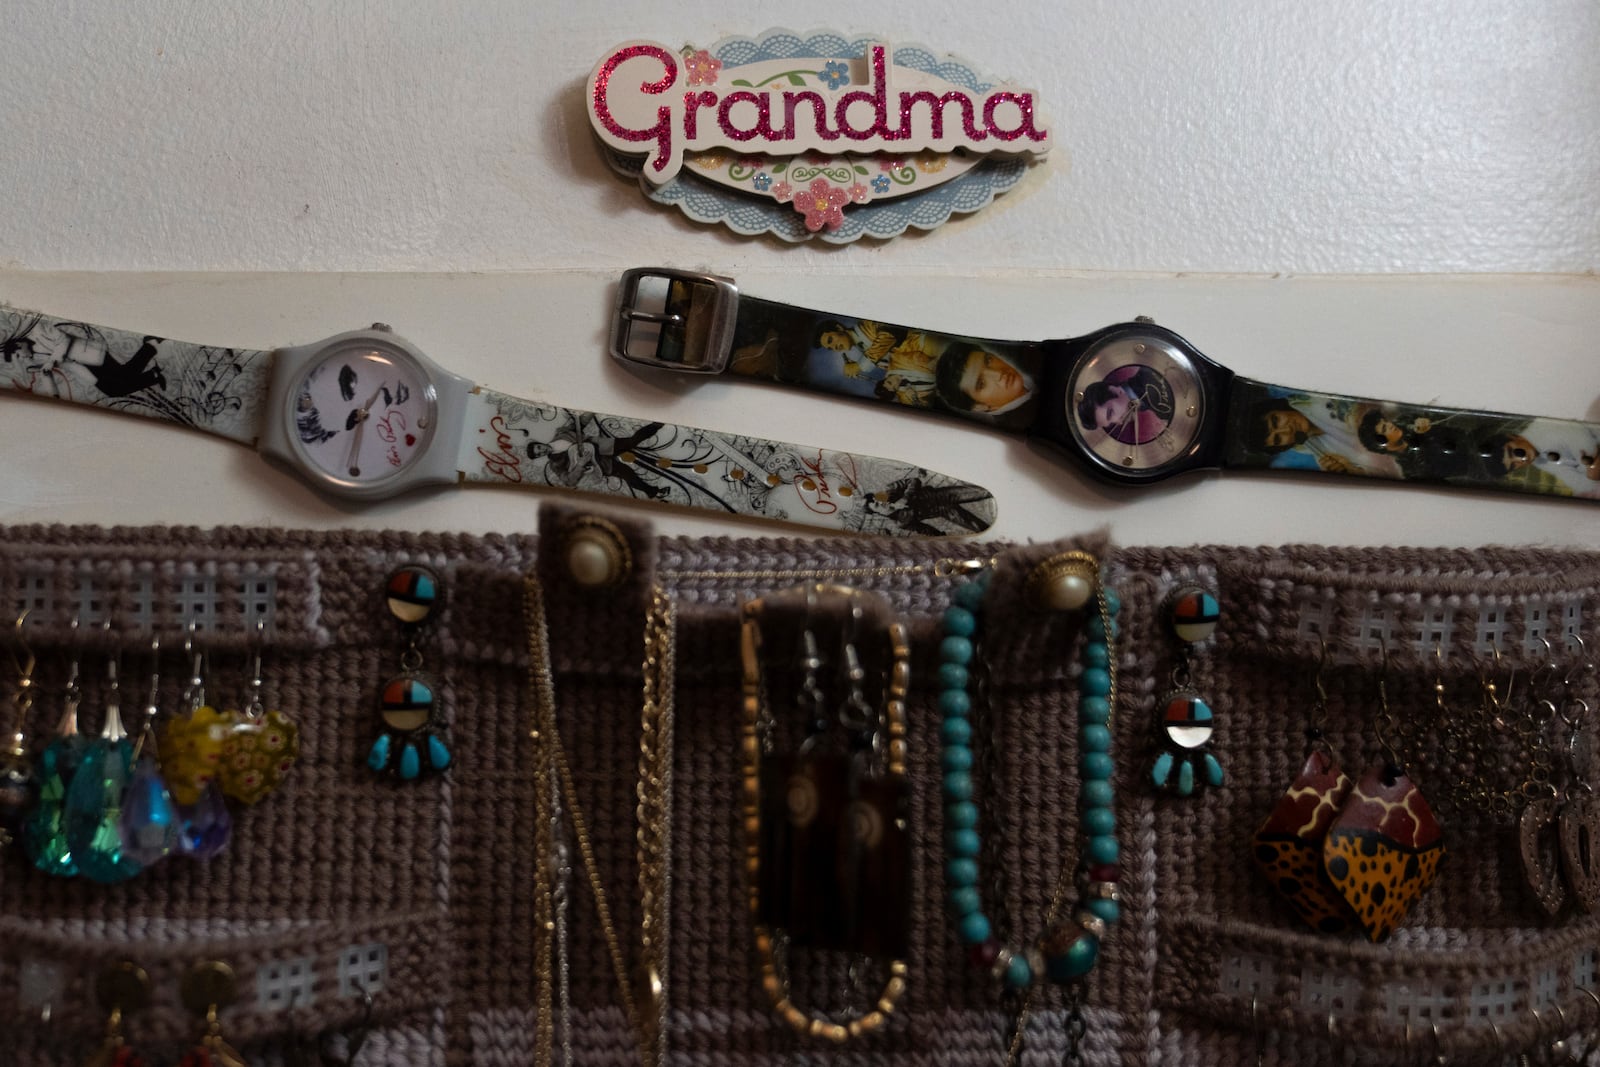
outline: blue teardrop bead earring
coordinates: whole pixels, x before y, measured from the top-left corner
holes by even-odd
[[[439,720],[439,687],[436,678],[422,672],[423,659],[418,643],[423,627],[433,616],[442,601],[443,587],[437,575],[428,567],[412,564],[400,567],[389,576],[385,586],[386,608],[406,628],[407,646],[401,658],[402,672],[389,680],[382,688],[378,706],[383,729],[368,751],[367,764],[374,772],[397,775],[401,780],[410,781],[448,769],[454,760],[444,725]]]

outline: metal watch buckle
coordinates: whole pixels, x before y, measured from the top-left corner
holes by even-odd
[[[731,353],[738,303],[738,289],[731,280],[713,275],[662,268],[633,268],[622,274],[611,332],[610,355],[622,361],[692,373],[716,374],[725,370]]]

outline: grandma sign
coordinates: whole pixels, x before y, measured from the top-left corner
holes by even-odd
[[[648,196],[669,202],[693,201],[686,213],[746,232],[771,232],[796,240],[816,233],[835,240],[894,235],[883,226],[846,227],[847,213],[899,198],[898,213],[918,216],[909,223],[931,229],[955,211],[976,210],[1015,180],[1027,160],[1047,153],[1052,139],[1034,90],[983,80],[963,62],[913,45],[896,47],[867,37],[851,41],[824,31],[806,37],[775,29],[758,40],[735,38],[705,49],[632,40],[608,51],[586,82],[586,106],[592,126],[619,169],[638,176]],[[925,195],[958,181],[962,188],[944,209]],[[780,210],[764,219],[791,225],[761,225],[763,212],[745,211],[755,201]]]

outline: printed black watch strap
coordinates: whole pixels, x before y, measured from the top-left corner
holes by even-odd
[[[619,304],[619,323],[625,328],[642,320],[657,327],[650,331],[651,356],[625,355],[626,341],[612,350],[623,358],[679,370],[727,373],[856,398],[945,413],[1001,429],[1021,432],[1036,422],[1044,347],[1037,343],[980,339],[808,309],[737,293],[721,278],[649,269],[625,273]],[[664,292],[652,296],[639,290],[644,281],[657,281]]]
[[[1232,385],[1223,465],[1228,468],[1306,470],[1525,493],[1600,500],[1600,424],[1553,418],[1444,408],[1294,389],[1236,377]]]

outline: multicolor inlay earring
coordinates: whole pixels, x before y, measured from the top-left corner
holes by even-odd
[[[1223,768],[1208,746],[1214,732],[1214,715],[1211,706],[1193,686],[1189,660],[1190,649],[1212,637],[1221,616],[1217,598],[1201,587],[1188,586],[1179,589],[1165,602],[1166,623],[1179,644],[1178,662],[1172,673],[1172,689],[1158,702],[1162,748],[1151,767],[1150,778],[1155,787],[1187,798],[1204,786],[1220,787],[1224,780]]]
[[[401,658],[401,673],[387,681],[381,692],[379,709],[383,728],[368,752],[367,765],[376,772],[394,774],[406,781],[416,780],[426,773],[442,772],[450,766],[453,758],[443,724],[438,721],[439,701],[437,681],[421,671],[423,659],[418,643],[422,630],[442,600],[442,585],[436,574],[427,567],[413,564],[400,567],[389,576],[385,588],[387,609],[404,626],[408,644]]]
[[[1445,853],[1442,829],[1418,786],[1409,778],[1389,738],[1397,727],[1387,699],[1386,679],[1388,658],[1386,648],[1379,680],[1380,712],[1377,732],[1384,759],[1366,771],[1326,835],[1323,854],[1325,870],[1370,941],[1379,942],[1389,936],[1436,877]]]
[[[1346,802],[1353,784],[1323,735],[1327,699],[1322,677],[1328,651],[1323,643],[1314,681],[1316,695],[1309,719],[1305,760],[1301,771],[1252,838],[1253,856],[1258,869],[1307,926],[1321,933],[1344,933],[1352,923],[1347,903],[1328,878],[1323,863],[1326,834]]]

